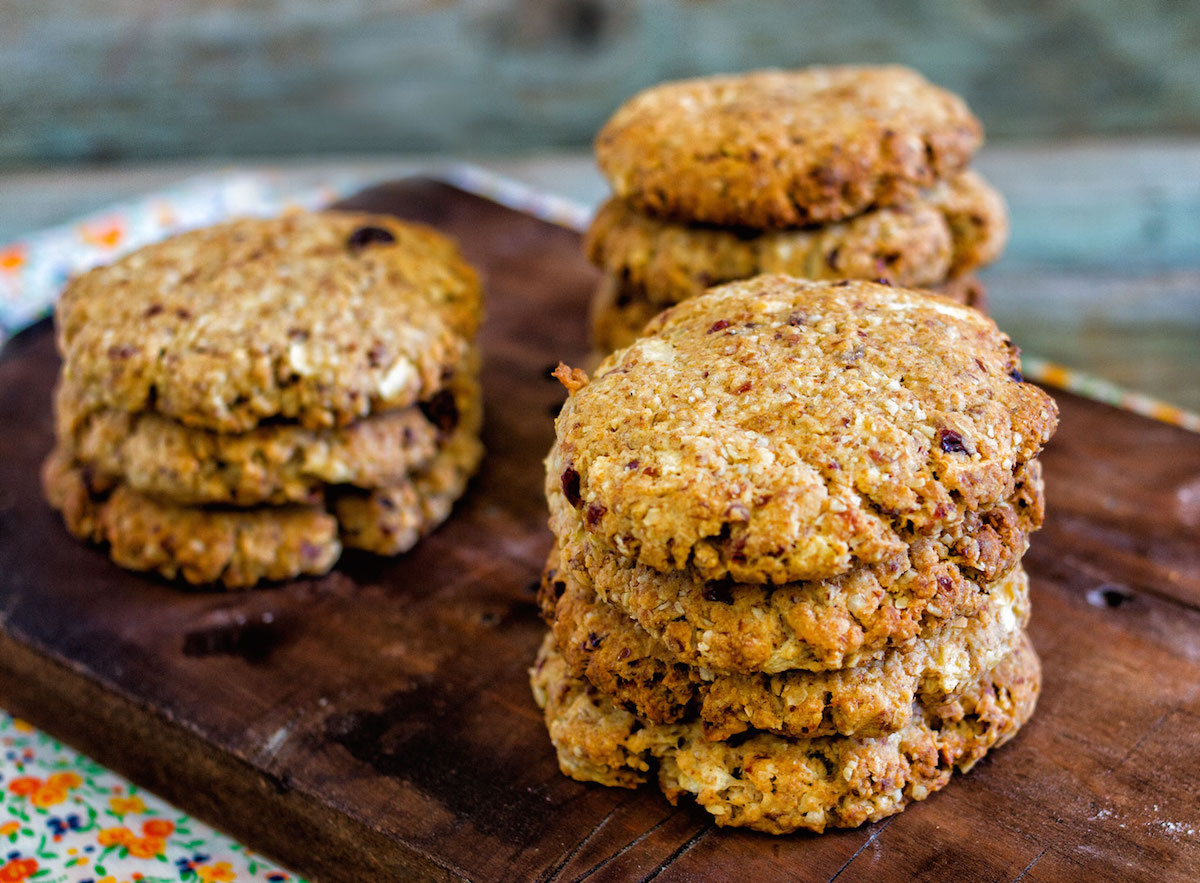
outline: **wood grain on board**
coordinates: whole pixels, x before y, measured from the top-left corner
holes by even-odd
[[[628,792],[574,782],[560,775],[525,675],[543,631],[534,608],[534,583],[550,541],[541,493],[541,463],[563,393],[545,372],[559,358],[581,363],[586,353],[583,313],[595,276],[579,255],[578,235],[434,182],[408,181],[379,187],[351,203],[426,221],[458,237],[487,279],[490,305],[484,334],[487,462],[451,520],[409,554],[390,561],[349,554],[331,575],[237,595],[188,591],[115,568],[101,552],[72,541],[38,492],[37,465],[50,446],[49,396],[58,362],[45,323],[14,339],[0,358],[0,704],[307,876],[320,880],[617,880],[621,879],[898,880],[938,874],[966,879],[1196,879],[1200,872],[1200,436],[1061,393],[1062,429],[1045,455],[1049,518],[1026,559],[1034,589],[1033,639],[1044,660],[1045,688],[1037,714],[1019,737],[938,794],[888,820],[856,830],[779,838],[716,828],[698,807],[668,805],[654,788]]]

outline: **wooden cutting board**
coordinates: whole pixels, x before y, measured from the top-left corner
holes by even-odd
[[[1045,688],[1037,714],[1019,737],[940,793],[892,818],[857,830],[779,838],[715,828],[696,806],[670,807],[652,787],[630,792],[577,783],[560,775],[525,675],[544,629],[534,613],[535,581],[550,543],[541,493],[541,463],[563,393],[546,371],[560,357],[577,364],[585,358],[584,311],[595,275],[580,257],[578,235],[440,184],[414,180],[373,189],[350,203],[428,222],[454,235],[486,275],[490,300],[484,338],[488,460],[449,524],[397,561],[349,555],[330,576],[242,594],[189,592],[121,570],[69,537],[39,494],[36,468],[51,444],[50,390],[58,363],[46,323],[14,339],[0,358],[0,704],[254,847],[319,880],[358,881],[466,878],[481,880],[908,880],[921,877],[984,880],[1200,879],[1200,436],[1061,393],[1062,426],[1045,456],[1049,518],[1026,559],[1034,590],[1033,639],[1044,660]]]

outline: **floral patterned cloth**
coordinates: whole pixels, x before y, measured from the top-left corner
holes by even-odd
[[[215,830],[193,819],[24,722],[0,711],[0,883],[165,883],[184,880],[193,883],[292,883],[301,879],[258,856]]]

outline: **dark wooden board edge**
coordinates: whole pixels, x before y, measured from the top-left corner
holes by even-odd
[[[410,844],[402,844],[310,797],[200,738],[183,724],[154,713],[135,698],[112,691],[58,659],[52,659],[22,643],[19,638],[0,630],[0,705],[85,755],[291,870],[311,867],[312,843],[321,842],[321,853],[338,869],[319,878],[337,883],[390,879],[443,881],[468,879],[464,873]],[[150,762],[150,755],[140,748],[148,738],[159,741],[158,751],[181,759],[170,768]],[[88,727],[74,727],[64,739],[62,720],[89,721]]]

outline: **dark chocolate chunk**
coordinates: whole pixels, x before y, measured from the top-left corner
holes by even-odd
[[[390,244],[395,242],[395,236],[387,229],[377,226],[367,225],[354,230],[347,239],[347,246],[353,251],[359,251],[373,244]]]

